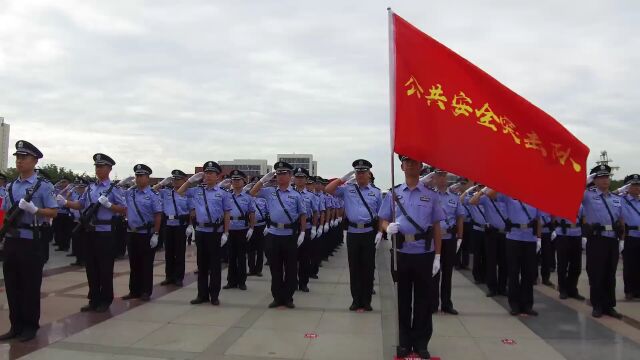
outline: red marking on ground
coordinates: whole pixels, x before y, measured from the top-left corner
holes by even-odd
[[[516,341],[512,339],[502,339],[502,343],[506,345],[515,345],[516,343]]]
[[[422,359],[419,355],[415,354],[411,354],[410,356],[402,358],[395,356],[394,355],[394,360],[422,360]],[[433,360],[441,360],[441,358],[432,356],[430,359]]]
[[[316,333],[312,333],[314,332],[310,333],[305,333],[304,337],[308,339],[315,339],[319,337],[320,336]]]
[[[364,313],[364,309],[357,309],[356,312],[359,313]]]

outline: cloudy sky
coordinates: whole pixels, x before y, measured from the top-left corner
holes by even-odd
[[[380,186],[389,185],[388,41],[386,6],[479,66],[559,120],[591,149],[590,166],[605,148],[623,173],[640,172],[638,116],[640,109],[640,24],[640,2],[636,0],[563,0],[515,1],[511,0],[407,1],[305,1],[295,0],[265,1],[178,1],[0,0],[0,113],[11,126],[11,145],[19,138],[34,142],[45,154],[44,162],[90,173],[92,153],[105,152],[117,160],[116,175],[125,177],[136,162],[149,164],[160,177],[177,167],[188,171],[207,160],[230,160],[236,158],[266,158],[272,163],[279,152],[313,153],[322,176],[341,176],[358,156],[372,160]],[[457,145],[452,151],[474,151]]]

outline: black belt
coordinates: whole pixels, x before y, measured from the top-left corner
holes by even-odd
[[[153,228],[154,224],[152,223],[146,223],[148,224],[144,224],[135,228],[129,228],[133,231],[148,230],[149,230]]]
[[[505,231],[491,225],[487,225],[486,230],[488,232],[499,232],[497,233],[505,234]]]
[[[270,221],[269,220],[268,225],[278,229],[292,229],[298,224],[289,224],[277,223]]]
[[[110,225],[112,224],[112,220],[95,220],[90,223],[95,226],[100,225]]]
[[[202,223],[198,222],[197,225],[198,226],[208,228],[214,228],[218,227],[223,224],[221,222],[209,223]]]
[[[349,222],[349,226],[358,229],[363,229],[367,228],[372,227],[377,223],[372,221],[373,222],[363,223],[357,223]]]
[[[511,223],[510,226],[511,229],[516,228],[523,230],[530,229],[528,228],[533,228],[533,227],[531,223],[525,224],[521,224]]]
[[[630,226],[628,225],[626,226],[627,230],[640,230],[640,226]]]
[[[231,215],[230,220],[234,221],[238,221],[243,220],[241,221],[246,221],[246,217],[240,216],[232,216]]]
[[[399,238],[404,242],[412,242],[420,240],[427,240],[429,236],[429,234],[428,233],[408,234],[404,234],[398,233]]]

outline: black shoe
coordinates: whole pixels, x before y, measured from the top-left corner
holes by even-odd
[[[110,306],[111,305],[102,304],[104,305],[100,305],[95,308],[95,312],[99,313],[103,313],[108,311]]]
[[[409,356],[410,354],[410,349],[405,347],[398,346],[396,350],[396,354],[398,358],[405,358]]]
[[[452,308],[442,308],[442,312],[453,315],[457,315],[459,314],[458,311],[451,307]]]
[[[376,293],[375,289],[372,289],[372,295],[376,295]]]
[[[602,311],[602,310],[594,308],[592,312],[592,317],[597,318],[601,318],[603,314]]]
[[[316,275],[310,275],[309,277],[312,279],[318,279],[318,276]]]
[[[356,303],[352,303],[350,307],[349,308],[350,311],[356,311],[359,307]]]
[[[633,295],[630,293],[626,293],[625,296],[625,300],[629,301],[633,300]]]
[[[241,290],[245,291],[247,290],[247,286],[244,284],[240,284],[239,286],[238,284],[238,288]]]
[[[220,304],[219,299],[213,299],[215,300],[211,300],[211,304],[215,306],[219,306]]]
[[[94,311],[96,310],[96,306],[89,304],[80,308],[80,311],[83,312],[89,312]]]
[[[254,276],[255,276],[255,272],[251,271],[247,273],[247,277]]]
[[[268,306],[268,308],[276,308],[280,306],[280,303],[275,300],[271,302]]]
[[[36,335],[36,331],[34,330],[30,330],[26,331],[23,331],[21,335],[18,337],[18,341],[21,342],[27,342],[32,340],[35,339]]]
[[[555,288],[555,286],[551,281],[547,279],[548,280],[543,280],[542,283],[543,285],[553,288]]]
[[[606,314],[606,315],[620,320],[623,318],[622,314],[618,313],[614,308],[612,308],[608,310],[603,313]]]
[[[122,297],[122,300],[130,300],[139,298],[140,296],[133,294],[130,293]]]
[[[262,272],[259,272],[255,274],[257,277],[263,277],[263,276]]]
[[[207,302],[208,300],[203,298],[197,297],[189,302],[191,303],[189,304],[196,305],[201,304]]]
[[[511,309],[509,313],[511,314],[509,315],[515,316],[519,315],[520,312],[518,310],[512,309]]]
[[[71,266],[84,266],[84,264],[79,262],[74,262],[69,265]]]
[[[294,301],[290,301],[290,302],[285,303],[285,307],[289,308],[290,309],[294,309],[295,307],[294,303],[292,302]]]
[[[498,295],[498,293],[494,291],[490,291],[490,292],[486,294],[486,297],[494,297]]]
[[[70,253],[65,256],[67,257],[73,257],[77,256],[73,253]]]
[[[561,292],[560,293],[559,298],[565,300],[563,299],[567,299],[568,297],[567,293]]]
[[[308,293],[310,291],[308,287],[306,286],[302,286],[298,288],[300,289],[299,290],[303,292],[307,292]]]
[[[505,290],[499,290],[498,293],[499,296],[506,296],[504,297],[508,296],[507,291]]]
[[[151,300],[150,295],[148,294],[143,294],[140,296],[140,300],[143,301],[147,302]]]
[[[577,300],[582,301],[586,300],[586,298],[578,293],[575,294],[570,296],[572,298]]]
[[[174,283],[175,286],[179,287],[183,287],[183,280],[176,280]]]
[[[431,356],[428,350],[425,348],[426,349],[421,349],[417,351],[418,354],[421,359],[431,360]]]
[[[68,249],[60,248],[56,248],[55,251],[57,252],[66,251],[64,252],[68,251]]]
[[[226,289],[224,290],[229,289],[235,288],[238,286],[228,284],[224,286],[223,289]]]
[[[371,305],[366,305],[363,307],[364,311],[370,312],[373,311],[373,307],[372,309]]]
[[[522,314],[525,314],[529,316],[538,316],[538,312],[532,309],[530,309],[523,311]]]
[[[159,284],[163,286],[169,285],[174,283],[173,280],[167,279],[166,279]]]
[[[0,341],[5,341],[13,339],[19,337],[20,335],[19,333],[15,332],[12,330],[11,330],[6,333],[0,336]]]

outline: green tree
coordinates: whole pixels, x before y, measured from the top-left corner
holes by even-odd
[[[86,173],[78,173],[64,167],[59,167],[54,164],[48,164],[38,167],[46,172],[51,178],[51,182],[55,184],[57,182],[66,177],[73,180],[77,176],[86,176]],[[13,179],[17,178],[18,174],[17,170],[14,168],[9,168],[5,171],[5,175],[7,175],[8,179]]]

